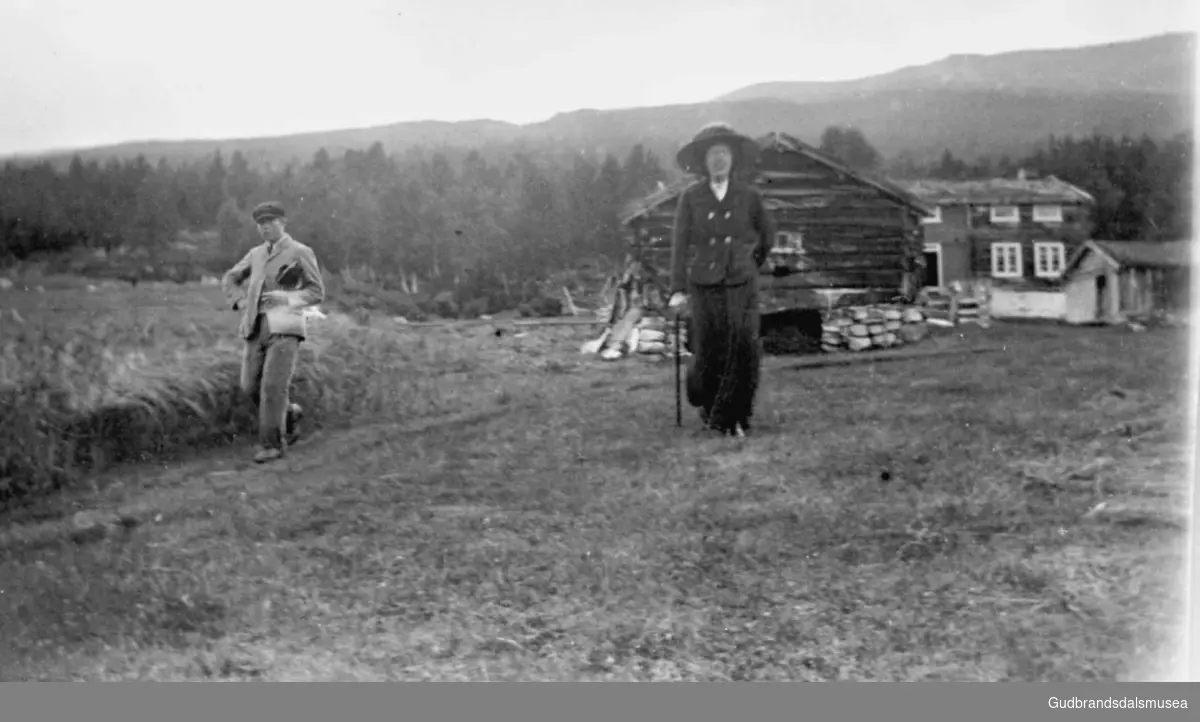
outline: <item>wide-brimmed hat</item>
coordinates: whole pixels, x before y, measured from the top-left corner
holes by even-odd
[[[715,122],[706,125],[695,135],[693,139],[679,150],[676,157],[677,162],[684,171],[701,175],[706,173],[705,156],[709,147],[717,143],[724,143],[729,146],[733,154],[734,165],[743,169],[756,161],[760,148],[753,139],[737,132],[727,123]]]

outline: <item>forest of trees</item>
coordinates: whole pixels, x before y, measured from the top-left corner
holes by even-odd
[[[539,147],[524,143],[507,147],[416,149],[390,155],[378,144],[334,158],[322,150],[309,161],[280,169],[252,168],[239,152],[226,160],[219,153],[203,164],[176,167],[143,159],[84,163],[76,158],[64,174],[45,163],[33,165],[6,164],[0,172],[0,262],[52,255],[75,249],[139,249],[150,259],[164,252],[181,230],[218,231],[219,243],[209,252],[209,268],[227,266],[257,241],[247,213],[256,202],[274,198],[288,207],[292,231],[314,249],[328,270],[369,267],[382,278],[419,278],[425,287],[448,287],[453,282],[523,284],[588,258],[621,259],[626,237],[616,218],[619,207],[677,176],[674,170],[637,145],[622,159],[548,143]],[[938,163],[922,167],[901,156],[885,161],[856,129],[829,128],[820,140],[821,148],[852,166],[901,178],[960,179],[1015,175],[1019,167],[1038,175],[1052,174],[1092,192],[1098,199],[1094,237],[1118,239],[1173,239],[1190,237],[1191,136],[1161,142],[1124,138],[1049,139],[1043,149],[1028,158],[964,163],[947,151]]]
[[[21,168],[9,163],[0,174],[0,255],[15,259],[82,248],[110,250],[120,244],[155,258],[184,230],[219,230],[220,245],[213,260],[217,266],[235,261],[257,239],[247,212],[259,201],[275,198],[288,209],[291,230],[315,251],[328,270],[369,267],[382,276],[416,275],[430,283],[483,271],[519,282],[579,259],[598,256],[620,257],[624,241],[614,212],[624,200],[646,193],[667,177],[658,159],[635,146],[622,161],[610,154],[598,160],[577,154],[516,150],[506,153],[451,149],[430,152],[416,148],[390,158],[378,143],[363,151],[349,151],[335,160],[322,150],[308,163],[276,170],[251,168],[239,152],[227,161],[218,154],[206,165],[173,168],[161,162],[154,166],[141,159],[84,164],[76,160],[63,175],[44,164]]]

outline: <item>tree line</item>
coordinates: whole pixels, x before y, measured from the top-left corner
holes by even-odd
[[[77,156],[64,173],[45,163],[23,166],[9,162],[0,171],[0,259],[22,259],[80,249],[135,249],[150,257],[163,253],[182,231],[218,231],[210,260],[217,268],[236,260],[256,239],[248,213],[255,203],[272,198],[287,206],[293,229],[331,271],[366,267],[408,289],[415,281],[427,288],[462,283],[520,285],[589,258],[621,259],[626,238],[616,216],[623,204],[678,176],[639,144],[621,159],[610,152],[583,152],[566,144],[518,142],[473,148],[414,148],[388,155],[380,143],[336,157],[321,149],[310,161],[278,169],[253,167],[241,153],[191,164],[150,163],[144,158],[83,163]],[[821,137],[820,148],[852,166],[894,176],[959,179],[1015,176],[1019,168],[1038,175],[1052,174],[1087,190],[1097,197],[1095,238],[1188,238],[1192,137],[1182,136],[1164,142],[1104,137],[1051,139],[1029,158],[963,162],[947,151],[937,163],[921,166],[902,156],[885,161],[856,128],[829,128]]]
[[[388,156],[379,142],[364,150],[348,150],[338,159],[321,149],[309,162],[276,170],[252,168],[240,152],[227,161],[217,152],[207,164],[151,165],[143,158],[84,163],[75,158],[66,173],[58,173],[47,163],[22,168],[9,162],[0,173],[0,256],[21,259],[80,248],[112,250],[120,245],[151,257],[162,254],[182,231],[218,230],[214,265],[235,261],[256,239],[248,210],[265,199],[279,200],[287,208],[292,228],[332,271],[366,266],[383,276],[434,281],[477,273],[502,274],[516,283],[579,259],[598,256],[619,257],[624,244],[616,213],[624,201],[646,193],[668,178],[658,158],[637,145],[620,161],[611,152],[598,157],[561,148],[412,149]]]

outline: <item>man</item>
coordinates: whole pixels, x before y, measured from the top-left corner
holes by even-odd
[[[254,461],[262,463],[281,458],[289,444],[297,439],[300,407],[289,402],[289,391],[300,345],[306,338],[306,322],[303,309],[322,303],[325,293],[322,276],[314,253],[310,248],[292,238],[286,231],[286,215],[280,203],[264,202],[253,208],[252,215],[264,243],[250,250],[222,279],[222,287],[233,308],[243,312],[239,332],[244,341],[240,386],[258,410],[259,446]],[[234,290],[246,289],[243,299],[235,300]]]

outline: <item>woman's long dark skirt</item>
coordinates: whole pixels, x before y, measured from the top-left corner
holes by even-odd
[[[761,354],[757,284],[756,279],[737,286],[692,286],[688,344],[693,355],[687,374],[687,397],[690,404],[698,408],[709,426],[723,432],[732,432],[737,423],[749,430],[760,374]]]

